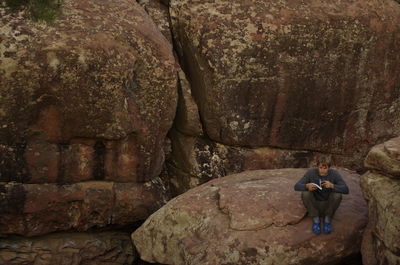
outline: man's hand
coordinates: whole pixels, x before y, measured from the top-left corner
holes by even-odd
[[[306,186],[307,190],[309,191],[313,191],[317,189],[317,187],[311,183],[307,183]]]
[[[334,184],[329,181],[325,181],[321,183],[321,186],[325,188],[329,188],[333,189],[334,188]]]

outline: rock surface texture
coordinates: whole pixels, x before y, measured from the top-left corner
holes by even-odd
[[[372,148],[365,160],[365,166],[371,170],[362,176],[361,181],[362,189],[365,197],[368,201],[369,215],[369,220],[367,228],[364,233],[362,247],[363,265],[385,264],[390,265],[400,265],[400,195],[400,136]]]
[[[394,1],[364,0],[333,1],[329,0],[297,1],[228,0],[216,1],[170,0],[170,11],[173,33],[177,50],[192,87],[192,96],[197,104],[206,140],[223,145],[228,149],[238,147],[246,149],[266,147],[289,151],[308,152],[308,157],[323,153],[333,155],[338,165],[354,169],[361,169],[363,159],[372,146],[394,137],[400,133],[400,121],[395,114],[400,112],[400,74],[400,53],[397,47],[400,40],[400,5]],[[279,167],[285,167],[283,159]],[[197,136],[192,134],[185,134],[190,137]],[[173,141],[186,141],[174,138]]]
[[[249,171],[210,181],[175,198],[155,213],[138,229],[132,234],[132,239],[142,258],[147,261],[165,264],[203,264],[276,264],[332,264],[353,253],[359,252],[363,229],[367,222],[367,206],[362,196],[357,173],[340,170],[350,189],[350,194],[345,196],[334,218],[334,232],[329,235],[315,235],[310,231],[311,219],[305,216],[306,212],[300,198],[300,193],[294,191],[293,187],[297,180],[305,173],[305,169],[278,169]]]
[[[137,0],[137,1],[146,11],[152,18],[154,22],[158,27],[161,32],[165,37],[168,41],[172,43],[172,37],[170,25],[169,11],[168,7],[168,3],[163,3],[166,1],[158,0]]]
[[[168,198],[163,185],[160,181],[154,181],[143,184],[131,183],[119,183],[94,181],[66,185],[44,184],[36,184],[0,183],[0,225],[0,234],[15,234],[27,236],[36,236],[58,231],[66,231],[70,230],[85,231],[91,228],[99,228],[111,225],[129,225],[138,221],[142,221],[164,204]]]
[[[62,13],[53,24],[39,24],[31,22],[25,13],[9,13],[4,7],[0,6],[0,144],[0,180],[33,183],[55,182],[60,183],[104,179],[121,182],[140,182],[149,180],[159,175],[164,161],[163,147],[167,132],[172,125],[177,101],[177,69],[171,46],[142,7],[134,1],[68,1],[63,1]]]
[[[136,253],[134,253],[131,244],[129,234],[125,233],[106,232],[100,233],[59,233],[43,237],[27,238],[14,237],[9,239],[4,239],[0,240],[0,264],[9,265],[81,265],[108,265],[131,264],[136,258]]]
[[[12,12],[4,7],[6,1],[0,1],[0,245],[0,264],[132,264],[132,245],[115,234],[117,229],[129,229],[135,224],[144,220],[168,200],[166,189],[159,176],[164,166],[165,150],[170,149],[165,139],[175,116],[178,97],[178,70],[171,43],[165,38],[151,18],[137,2],[128,0],[93,0],[83,1],[63,0],[62,11],[53,23],[34,23],[24,11]],[[112,231],[101,239],[83,232]]]

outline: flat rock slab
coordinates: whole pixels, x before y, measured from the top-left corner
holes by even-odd
[[[326,264],[338,261],[360,250],[361,235],[367,222],[367,207],[359,185],[359,175],[346,170],[339,170],[349,186],[350,194],[345,196],[334,218],[334,232],[329,235],[314,235],[310,230],[311,221],[301,201],[300,193],[293,190],[294,183],[305,173],[307,169],[277,169],[249,171],[214,180],[191,190],[175,198],[147,219],[145,223],[133,233],[132,239],[142,258],[147,261],[168,264],[307,264]]]

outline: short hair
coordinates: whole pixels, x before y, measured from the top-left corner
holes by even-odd
[[[330,158],[325,156],[322,156],[318,158],[317,161],[317,166],[322,165],[327,166],[329,168],[331,165],[331,160]]]

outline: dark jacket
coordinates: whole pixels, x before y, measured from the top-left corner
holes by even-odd
[[[334,189],[323,188],[322,190],[316,189],[318,190],[313,191],[314,195],[317,200],[327,200],[329,196],[330,192],[335,192],[345,194],[349,193],[348,187],[337,170],[331,169],[328,170],[328,175],[323,177],[319,175],[319,172],[317,168],[313,168],[308,170],[302,178],[295,184],[294,189],[297,191],[307,191],[306,184],[309,183],[314,183],[320,185],[320,182],[327,180],[334,184]]]

